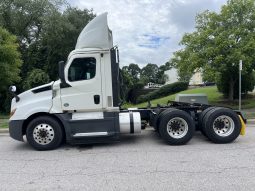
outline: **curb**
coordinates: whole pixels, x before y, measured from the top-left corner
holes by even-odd
[[[0,129],[0,134],[4,133],[2,134],[6,133],[9,133],[9,129],[7,128],[3,128],[5,129]]]

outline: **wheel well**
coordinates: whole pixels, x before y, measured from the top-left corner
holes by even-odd
[[[65,129],[63,124],[59,118],[52,114],[47,113],[43,112],[39,112],[41,113],[36,113],[27,118],[24,122],[22,128],[22,134],[24,135],[26,134],[26,130],[29,123],[34,119],[40,116],[40,117],[43,116],[47,116],[53,118],[59,123],[61,127],[63,132],[64,138],[65,140]]]

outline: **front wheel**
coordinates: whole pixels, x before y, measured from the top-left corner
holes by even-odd
[[[59,123],[54,118],[46,116],[42,116],[34,119],[30,122],[27,128],[26,133],[27,140],[30,145],[37,150],[51,150],[57,148],[61,143],[63,139],[63,134],[62,129]]]
[[[182,145],[187,143],[193,136],[195,130],[195,126],[193,120],[190,115],[185,112],[181,110],[178,110],[174,109],[176,110],[171,110],[168,112],[164,113],[162,117],[160,118],[159,129],[160,134],[167,143],[171,145]]]

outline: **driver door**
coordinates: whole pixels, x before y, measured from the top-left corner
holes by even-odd
[[[99,53],[95,54],[78,54],[71,57],[68,62],[65,68],[65,81],[72,87],[67,87],[61,88],[61,99],[62,109],[65,111],[94,111],[102,109],[102,94],[101,69],[100,71],[101,65],[101,58]]]

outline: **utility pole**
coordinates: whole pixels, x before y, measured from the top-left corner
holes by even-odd
[[[242,64],[242,60],[240,60],[239,63],[239,111],[241,111],[241,78]]]

